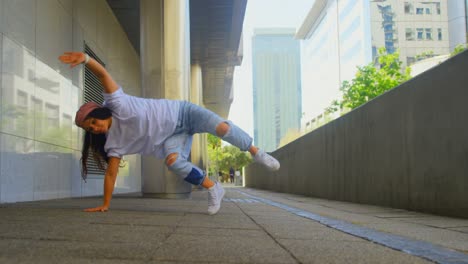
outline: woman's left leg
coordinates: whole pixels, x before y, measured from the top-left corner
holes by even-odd
[[[165,163],[169,170],[173,172],[181,177],[186,181],[192,184],[196,185],[200,185],[203,183],[205,176],[204,172],[199,168],[190,162],[188,160],[191,148],[192,142],[192,135],[184,133],[180,133],[170,136],[164,143],[164,147]]]
[[[200,185],[208,189],[208,212],[210,215],[215,214],[219,211],[222,199],[225,193],[225,192],[221,185],[213,182],[207,177],[205,172],[193,164],[188,160],[190,153],[192,142],[192,135],[185,133],[181,133],[170,136],[164,143],[165,163],[169,170],[182,177],[186,181],[194,185]]]

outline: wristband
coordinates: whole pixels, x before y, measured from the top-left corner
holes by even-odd
[[[90,60],[90,56],[89,55],[85,53],[85,61],[82,63],[86,65],[89,61]]]

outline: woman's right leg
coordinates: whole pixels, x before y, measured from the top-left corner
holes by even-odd
[[[224,122],[220,122],[216,127],[216,132],[217,136],[230,143],[238,147],[242,150],[242,148],[232,142],[240,144],[246,143],[245,139],[250,136],[245,132],[233,124],[229,120]],[[258,149],[256,146],[252,145],[250,140],[248,150],[251,154],[255,162],[265,165],[270,171],[277,171],[280,167],[280,163],[273,157],[267,153]]]
[[[199,133],[209,133],[219,137],[225,141],[230,143],[238,148],[243,151],[249,151],[252,145],[253,139],[244,131],[235,125],[230,121],[222,118],[215,113],[207,109],[197,105],[193,104],[188,104],[188,111],[190,127],[190,131],[192,134]]]
[[[279,162],[274,158],[265,152],[260,150],[252,144],[253,139],[243,130],[228,120],[223,119],[212,111],[190,103],[189,108],[189,117],[191,129],[193,133],[202,133],[207,132],[217,136],[237,147],[242,151],[249,151],[251,154],[255,162],[265,165],[269,170],[274,171],[278,170],[280,166]]]
[[[226,120],[222,120],[215,125],[216,136],[217,136],[225,141],[230,143],[238,148],[243,151],[249,151],[253,156],[258,152],[258,148],[252,145],[253,140],[247,133],[237,126],[230,121]]]

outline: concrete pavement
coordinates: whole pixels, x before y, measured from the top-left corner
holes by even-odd
[[[395,209],[333,201],[253,189],[226,186],[227,193],[220,211],[216,216],[207,216],[207,191],[195,190],[189,200],[170,200],[135,197],[114,197],[110,211],[106,213],[83,213],[82,209],[100,204],[101,198],[66,199],[9,204],[3,204],[0,208],[0,263],[431,263],[435,261],[441,263],[468,263],[468,220],[435,216]],[[396,235],[381,242],[365,236],[377,234],[377,240],[382,235]],[[392,239],[404,244],[402,249],[392,249]],[[422,245],[424,250],[414,253],[411,245]],[[437,260],[431,259],[431,252],[442,257]],[[342,230],[333,221],[344,223]],[[365,232],[357,232],[361,226]]]

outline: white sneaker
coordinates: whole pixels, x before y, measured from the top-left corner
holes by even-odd
[[[280,166],[280,163],[273,157],[267,153],[259,149],[255,156],[253,156],[254,161],[258,163],[262,164],[266,167],[271,171],[275,171],[279,170]]]
[[[225,191],[221,185],[217,181],[214,186],[208,189],[208,215],[212,215],[216,214],[219,210],[221,205],[221,202],[225,194]]]

